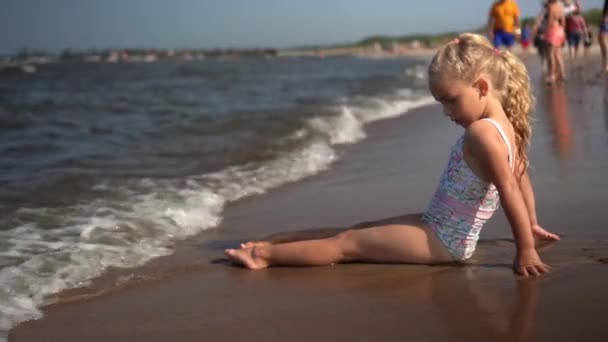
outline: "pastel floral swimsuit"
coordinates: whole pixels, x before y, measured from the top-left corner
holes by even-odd
[[[422,217],[422,221],[428,224],[452,256],[458,260],[465,260],[471,257],[475,250],[481,229],[486,222],[493,214],[499,206],[499,195],[495,185],[479,178],[469,167],[463,157],[463,149],[464,133],[452,148],[448,164],[442,176],[437,189],[426,211]],[[507,146],[509,154],[509,163],[512,168],[513,162],[512,150],[507,136],[498,123],[491,119],[485,118],[484,120],[491,122],[497,129]]]

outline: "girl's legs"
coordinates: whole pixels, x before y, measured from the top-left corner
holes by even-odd
[[[292,242],[306,240],[314,240],[332,237],[348,229],[349,228],[323,228],[319,229],[313,229],[293,231],[279,232],[265,237],[260,240],[248,241],[241,244],[242,248],[257,246]]]
[[[330,238],[285,243],[260,245],[238,249],[229,249],[225,251],[226,255],[234,261],[238,262],[251,269],[259,269],[274,265],[309,266],[322,266],[336,263],[353,261],[387,263],[405,263],[428,264],[451,262],[452,258],[443,245],[429,228],[417,222],[410,224],[395,224],[356,229],[348,229]]]
[[[275,244],[300,241],[305,240],[312,240],[323,239],[336,236],[338,234],[350,229],[359,229],[391,224],[412,223],[419,222],[422,215],[422,213],[416,213],[412,214],[404,215],[378,220],[362,222],[347,228],[331,228],[311,229],[294,231],[280,232],[273,234],[256,241],[251,241],[241,244],[241,248],[251,247],[261,245]]]

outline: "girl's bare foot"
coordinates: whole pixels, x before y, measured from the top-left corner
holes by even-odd
[[[539,225],[535,225],[532,227],[532,231],[535,238],[536,239],[553,242],[551,241],[559,241],[560,237],[557,235],[553,233],[547,231],[540,226]]]
[[[271,245],[271,242],[267,241],[248,241],[244,243],[239,244],[241,248],[250,248],[258,246],[264,246]]]
[[[549,76],[545,77],[545,81],[547,84],[551,84],[555,82],[556,79],[554,75],[547,75]]]
[[[226,249],[225,254],[229,259],[246,267],[249,269],[255,270],[269,267],[269,263],[256,255],[256,247],[250,247],[252,248],[230,249]]]

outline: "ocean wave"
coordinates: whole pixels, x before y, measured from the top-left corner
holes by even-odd
[[[417,93],[410,89],[399,89],[390,94],[344,98],[326,108],[331,113],[307,118],[302,126],[283,138],[291,141],[290,148],[282,151],[272,160],[252,160],[213,172],[176,179],[153,178],[105,180],[93,186],[94,200],[62,207],[36,208],[21,207],[10,221],[14,228],[0,231],[0,264],[5,266],[0,271],[0,339],[18,322],[42,317],[38,307],[46,303],[49,295],[65,289],[83,286],[102,273],[109,267],[136,267],[152,259],[172,252],[171,246],[174,242],[220,225],[225,204],[245,197],[259,195],[284,184],[298,181],[327,169],[339,158],[335,145],[355,143],[365,138],[365,124],[402,115],[415,108],[433,103],[433,99],[425,93]]]

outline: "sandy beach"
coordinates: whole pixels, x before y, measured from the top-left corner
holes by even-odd
[[[279,267],[255,272],[233,266],[223,258],[222,249],[276,231],[351,225],[358,222],[425,210],[448,157],[449,148],[463,131],[444,118],[438,105],[420,108],[398,118],[378,122],[367,127],[367,140],[341,149],[340,162],[330,170],[300,182],[278,188],[265,195],[242,200],[229,206],[221,226],[178,244],[173,255],[157,259],[138,269],[112,270],[87,288],[63,292],[56,299],[57,303],[44,308],[44,318],[22,323],[10,332],[9,341],[281,341],[573,341],[605,341],[608,335],[604,322],[608,312],[608,213],[604,206],[608,201],[608,118],[608,81],[598,74],[599,62],[587,59],[572,67],[567,85],[544,86],[537,71],[532,75],[538,101],[531,153],[531,177],[535,187],[540,224],[562,236],[562,241],[543,248],[540,255],[552,268],[551,274],[533,280],[514,277],[511,267],[515,249],[507,221],[501,211],[486,225],[477,253],[468,264],[432,266],[350,264],[316,268]],[[532,71],[539,68],[534,55],[527,62]]]

